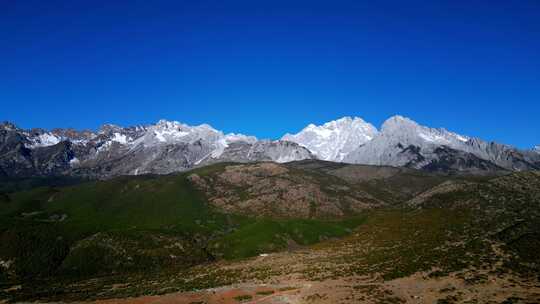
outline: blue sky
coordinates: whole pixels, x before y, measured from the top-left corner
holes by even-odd
[[[309,123],[321,123],[344,116],[359,116],[379,127],[385,119],[395,114],[407,116],[423,124],[527,148],[540,142],[540,1],[278,1],[55,1],[0,1],[0,120],[10,120],[22,127],[70,127],[95,129],[104,122],[126,125],[154,122],[162,118],[193,124],[207,123],[226,132],[240,132],[264,138],[276,138],[287,132],[297,131]]]

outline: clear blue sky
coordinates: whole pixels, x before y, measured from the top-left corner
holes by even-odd
[[[277,138],[286,132],[297,131],[310,122],[319,123],[345,116],[359,116],[379,126],[389,115],[400,114],[432,127],[442,127],[465,134],[525,147],[540,143],[540,1],[328,1],[263,1],[205,0],[183,1],[16,1],[0,0],[0,120],[10,120],[23,127],[69,127],[94,129],[106,122],[127,125],[156,122],[160,117],[190,124],[208,123],[227,132],[240,132],[264,138]]]

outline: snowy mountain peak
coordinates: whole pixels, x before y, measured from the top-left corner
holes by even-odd
[[[381,133],[383,136],[395,138],[403,144],[417,144],[418,141],[428,144],[433,144],[455,146],[455,143],[463,143],[468,141],[469,137],[448,131],[442,128],[436,129],[423,126],[412,120],[406,117],[396,115],[386,120],[381,127]]]
[[[397,115],[386,120],[379,131],[371,124],[358,117],[343,117],[320,125],[310,124],[296,134],[285,134],[281,140],[259,140],[253,136],[231,133],[225,134],[207,124],[192,126],[176,121],[160,120],[154,124],[125,127],[108,124],[101,127],[99,132],[69,129],[21,129],[10,123],[0,123],[0,146],[12,152],[0,168],[0,172],[10,170],[7,174],[63,174],[77,169],[77,174],[101,177],[129,174],[164,173],[187,170],[194,167],[223,161],[234,162],[269,161],[284,162],[316,158],[324,160],[363,164],[401,166],[426,170],[446,172],[475,170],[488,171],[505,169],[514,171],[540,169],[540,146],[524,151],[508,146],[460,135],[441,128],[437,129],[423,126],[408,118]],[[43,161],[42,155],[49,155],[54,158]],[[21,144],[33,151],[20,150]],[[50,162],[43,167],[39,162]]]
[[[224,136],[222,132],[214,129],[210,126],[205,124],[197,126],[191,126],[175,121],[170,121],[162,119],[155,124],[142,129],[142,136],[133,142],[136,146],[142,144],[146,146],[165,145],[177,143],[192,143],[198,140],[205,140],[209,142],[215,142]]]
[[[355,126],[365,127],[366,125],[370,125],[361,118],[357,117],[353,117],[347,116],[336,120],[328,122],[321,126],[327,129],[337,129],[343,127],[347,128],[347,127],[352,125]],[[312,124],[310,125],[316,128],[321,128]]]
[[[237,142],[241,141],[249,143],[253,143],[257,141],[257,138],[253,136],[249,136],[242,134],[232,133],[228,133],[230,134],[225,135],[225,141],[228,143]]]
[[[342,161],[345,156],[359,146],[371,140],[378,132],[374,126],[357,117],[345,117],[319,125],[310,124],[297,134],[287,134],[282,137],[283,140],[294,142],[308,149],[320,159],[332,161]]]
[[[155,125],[159,126],[168,127],[168,128],[180,125],[181,124],[177,121],[171,121],[164,119],[160,119]]]
[[[344,161],[354,163],[358,163],[380,165],[403,166],[411,166],[417,168],[428,165],[439,156],[437,153],[441,153],[447,149],[451,149],[465,153],[472,153],[476,151],[470,141],[469,137],[448,131],[442,128],[437,129],[423,126],[408,118],[398,115],[390,118],[384,122],[381,128],[381,132],[370,141],[349,154]],[[488,155],[482,155],[481,158],[487,159]]]
[[[412,120],[406,117],[398,115],[395,115],[386,120],[381,127],[381,132],[393,132],[402,128],[415,128],[419,127],[419,124]]]
[[[143,126],[125,127],[125,128],[114,125],[105,125],[101,127],[99,137],[95,139],[95,144],[99,153],[103,153],[112,149],[126,149],[130,151],[134,149],[160,149],[160,147],[165,147],[177,145],[199,145],[204,147],[210,151],[207,153],[213,157],[219,157],[231,142],[245,142],[251,144],[256,142],[257,138],[240,134],[231,133],[226,135],[220,131],[207,124],[203,124],[196,126],[192,126],[176,121],[162,119],[154,124]]]
[[[120,131],[123,128],[117,125],[111,124],[105,124],[100,127],[99,132],[101,134],[106,134]]]
[[[154,125],[149,127],[155,131],[168,133],[176,137],[181,137],[190,134],[195,134],[205,135],[206,133],[223,134],[222,132],[218,130],[207,124],[203,124],[195,126],[191,126],[177,121],[170,121],[161,119]]]

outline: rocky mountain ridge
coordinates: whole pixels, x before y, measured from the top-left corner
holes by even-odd
[[[23,130],[10,123],[0,124],[0,174],[11,177],[22,176],[36,176],[69,174],[97,178],[104,178],[121,175],[156,174],[165,174],[181,171],[211,163],[230,161],[240,162],[263,161],[285,162],[313,158],[309,151],[295,143],[280,141],[259,140],[254,137],[240,134],[226,134],[207,125],[191,126],[173,121],[161,120],[154,125],[136,126],[123,128],[115,125],[103,125],[98,132],[64,129],[56,129],[49,131],[41,129]]]
[[[347,153],[334,158],[330,157],[325,160],[357,164],[379,165],[414,168],[430,171],[475,173],[501,171],[520,171],[540,168],[540,157],[531,150],[520,150],[510,146],[458,134],[442,128],[438,129],[423,126],[408,118],[397,115],[386,120],[379,131],[370,128],[367,136],[372,137],[368,140],[361,141]],[[312,137],[307,137],[313,127],[309,126],[297,134],[284,137],[309,149],[313,144]],[[324,146],[341,147],[343,142],[338,139],[330,138]],[[318,128],[326,128],[328,123]],[[366,132],[361,135],[366,139]]]
[[[120,175],[167,174],[219,162],[245,162],[268,161],[281,163],[315,158],[327,161],[412,168],[445,173],[491,173],[501,171],[519,171],[540,169],[540,148],[522,150],[506,145],[462,135],[442,129],[436,129],[423,126],[408,118],[400,116],[393,116],[384,122],[380,130],[358,117],[346,117],[317,126],[312,123],[296,134],[286,134],[279,140],[260,140],[253,136],[232,133],[226,134],[206,124],[191,126],[175,121],[160,120],[156,124],[122,127],[110,124],[103,125],[98,131],[63,129],[46,130],[42,129],[23,130],[8,121],[0,125],[0,176],[14,177],[29,176],[72,175],[95,178],[107,178]]]

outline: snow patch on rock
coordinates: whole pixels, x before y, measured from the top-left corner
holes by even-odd
[[[38,135],[34,137],[30,137],[29,139],[31,143],[28,147],[29,148],[34,148],[50,146],[55,145],[61,142],[62,138],[51,133],[47,132]]]
[[[281,139],[294,142],[310,150],[314,155],[323,160],[334,161],[342,161],[347,154],[351,152],[359,146],[371,140],[378,132],[376,128],[371,124],[358,117],[344,117],[318,126],[311,123],[297,134],[286,134]]]
[[[111,141],[113,141],[117,142],[121,144],[127,144],[130,139],[127,139],[129,138],[125,135],[117,132],[115,134],[114,132],[112,139],[111,137]]]

